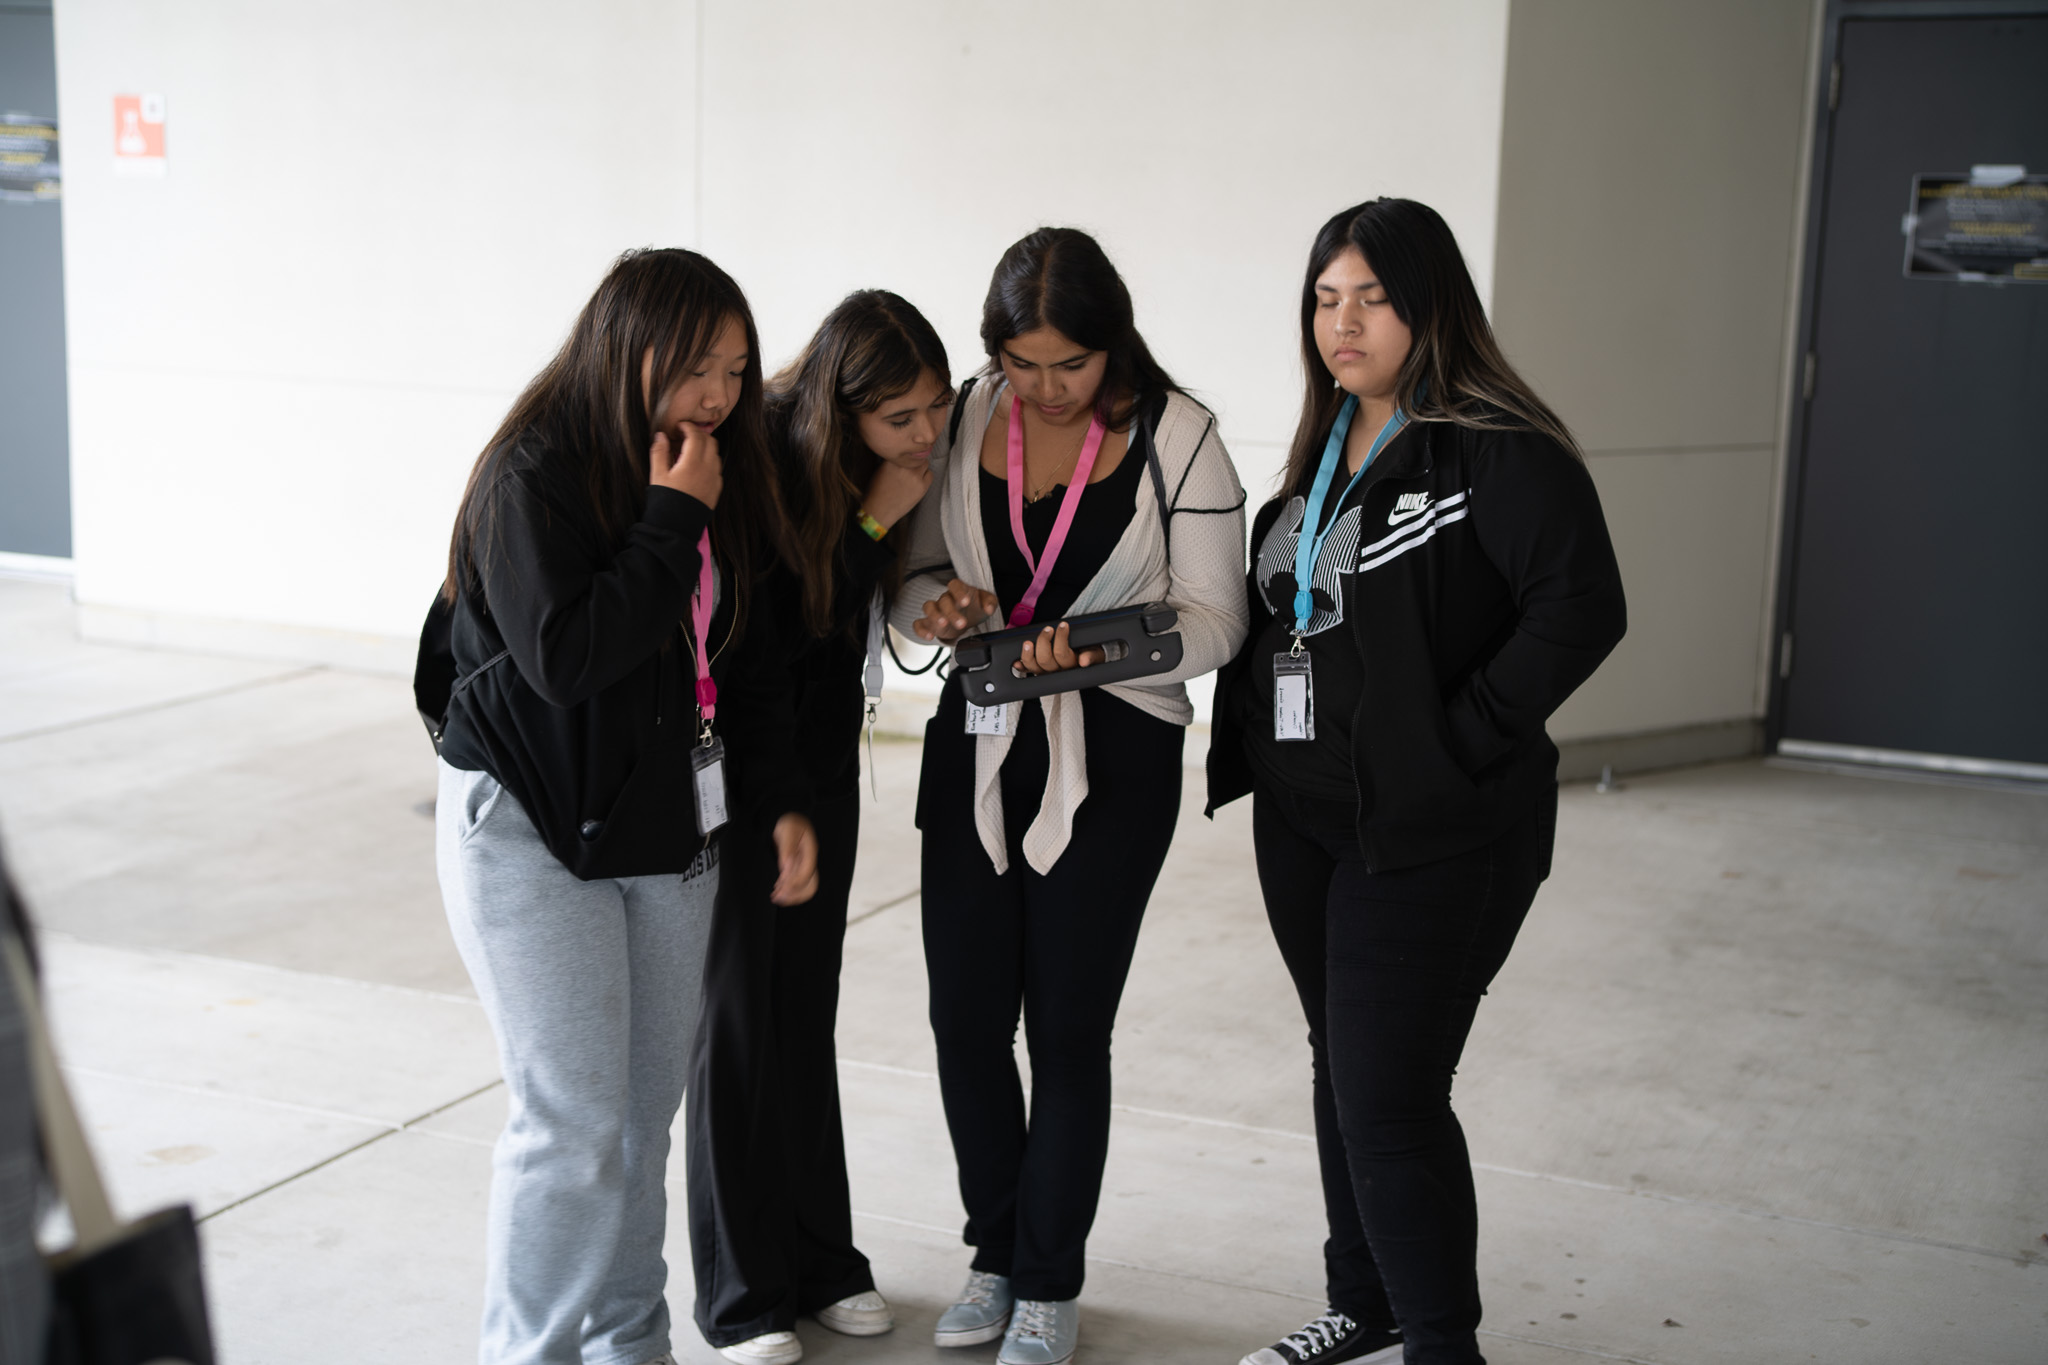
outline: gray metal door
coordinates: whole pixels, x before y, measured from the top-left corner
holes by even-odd
[[[2048,778],[2048,734],[2048,277],[2043,266],[1943,255],[1938,245],[1909,257],[1913,209],[2010,212],[2016,226],[1956,228],[1984,234],[1987,251],[2025,236],[2034,193],[2014,173],[2048,174],[2048,16],[1874,18],[1868,5],[1842,7],[1832,128],[1825,140],[1808,331],[1810,395],[1795,468],[1776,724],[1784,752],[1892,761]],[[1925,761],[1915,755],[1957,756],[1991,763]],[[1972,185],[2006,188],[1979,203]]]
[[[28,187],[34,175],[0,176],[0,327],[0,551],[68,558],[72,553],[60,199],[39,196]],[[12,3],[0,8],[0,115],[27,116],[0,120],[0,150],[12,155],[0,171],[21,171],[43,141],[40,130],[55,126],[57,111],[52,17],[48,9]]]

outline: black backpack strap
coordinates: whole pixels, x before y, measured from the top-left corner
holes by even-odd
[[[476,679],[511,656],[508,647],[501,649],[473,670],[457,679],[451,689],[451,700],[465,692]],[[445,732],[446,717],[444,712],[441,726],[437,728],[430,723],[428,728],[438,754],[441,748],[442,737]]]
[[[1156,428],[1165,411],[1167,395],[1162,393],[1146,404],[1134,425],[1135,433],[1141,445],[1157,501],[1169,572],[1171,561],[1171,518],[1173,509],[1170,503],[1156,446]]]
[[[508,647],[502,648],[472,671],[458,679],[452,690],[452,694],[460,694],[481,675],[511,655]]]
[[[459,677],[451,645],[452,608],[442,593],[437,591],[422,628],[413,683],[416,707],[438,753],[452,694]]]
[[[510,656],[509,648],[502,648],[472,671],[459,676],[452,646],[453,606],[438,592],[423,627],[414,680],[416,707],[438,755],[441,749],[447,721],[454,698],[466,691],[479,676]]]
[[[948,435],[949,450],[957,442],[958,434],[967,400],[979,376],[969,378],[961,384],[956,393],[949,418]]]

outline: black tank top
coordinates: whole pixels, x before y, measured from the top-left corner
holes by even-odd
[[[1134,516],[1143,460],[1140,451],[1131,447],[1108,477],[1084,488],[1065,544],[1035,608],[1034,625],[1057,624],[1109,557]],[[981,468],[980,473],[981,522],[1003,620],[1028,589],[1033,574],[1016,545],[1009,519],[1007,480]],[[1034,557],[1040,555],[1056,520],[1068,485],[1061,484],[1022,510],[1024,531]]]

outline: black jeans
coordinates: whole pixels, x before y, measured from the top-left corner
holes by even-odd
[[[1452,1079],[1481,997],[1505,960],[1550,862],[1557,813],[1554,787],[1525,819],[1486,847],[1430,864],[1377,873],[1367,871],[1356,837],[1353,806],[1301,797],[1261,783],[1254,794],[1254,847],[1268,916],[1308,1020],[1313,1063],[1314,1113],[1329,1232],[1324,1251],[1330,1304],[1368,1327],[1401,1329],[1407,1365],[1474,1365],[1482,1361],[1475,1335],[1481,1314],[1476,1272],[1476,1203],[1467,1146],[1451,1102]]]
[[[695,1321],[711,1345],[724,1346],[792,1326],[798,1316],[874,1287],[868,1260],[854,1247],[834,1043],[841,962],[860,813],[858,792],[820,802],[813,814],[819,841],[819,892],[806,904],[778,908],[767,898],[776,870],[766,836],[729,838],[706,963],[703,1008],[686,1107],[688,1210],[696,1282]]]
[[[928,729],[920,792],[924,939],[943,1102],[957,1161],[973,1268],[1009,1276],[1018,1298],[1055,1301],[1077,1298],[1083,1285],[1085,1244],[1097,1208],[1109,1135],[1111,1090],[1110,1037],[1144,911],[1173,835],[1181,799],[1183,730],[1096,690],[1083,691],[1089,794],[1074,816],[1071,841],[1051,871],[1041,876],[1026,864],[1020,841],[1039,809],[1049,765],[1042,711],[1028,702],[1001,774],[1010,868],[998,877],[977,835],[971,804],[975,739],[963,734],[964,706],[955,683]],[[1033,1082],[1028,1117],[1013,1047],[1021,1009]]]

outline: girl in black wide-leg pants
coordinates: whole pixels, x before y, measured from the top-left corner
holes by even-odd
[[[836,1066],[835,1030],[840,970],[860,817],[858,792],[819,801],[812,811],[818,838],[819,892],[803,905],[775,907],[766,895],[773,868],[732,866],[733,893],[719,900],[707,951],[705,1004],[688,1128],[692,1179],[689,1189],[699,1317],[748,1338],[787,1327],[792,1319],[875,1287],[868,1260],[854,1245]]]
[[[860,743],[871,670],[880,671],[877,612],[900,574],[895,528],[918,503],[931,481],[929,461],[952,399],[945,350],[928,322],[906,300],[885,291],[862,290],[835,306],[798,359],[768,385],[766,425],[792,527],[780,564],[759,583],[750,634],[777,641],[796,696],[792,744],[808,779],[819,848],[819,891],[806,905],[783,906],[769,899],[776,869],[738,857],[726,868],[705,969],[704,1011],[688,1116],[688,1179],[698,1327],[723,1357],[743,1365],[792,1365],[804,1349],[794,1330],[803,1315],[838,1333],[865,1336],[891,1331],[895,1319],[853,1237],[834,1040],[842,956],[860,824]]]

